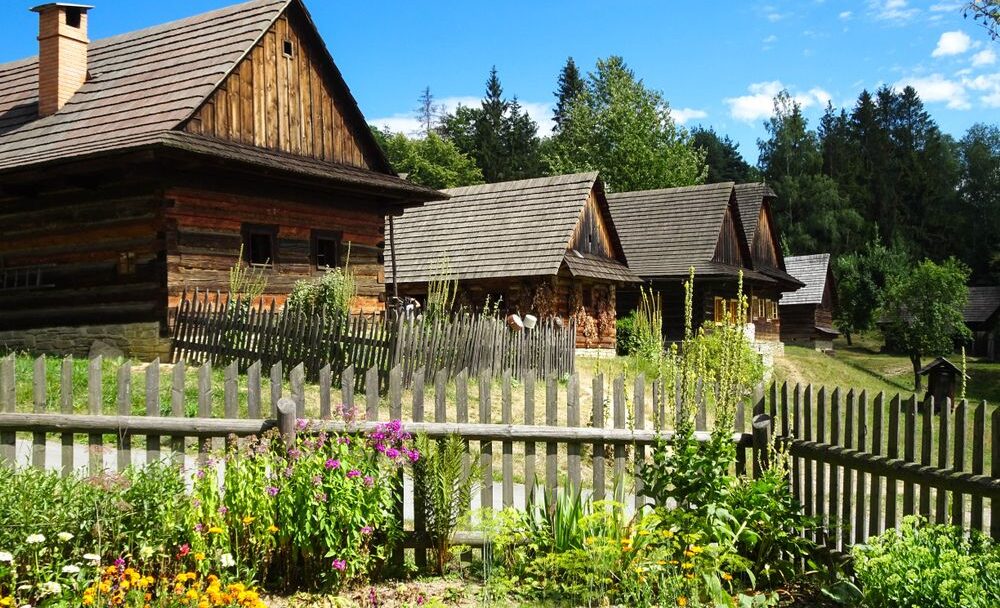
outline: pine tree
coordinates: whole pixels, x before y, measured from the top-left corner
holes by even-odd
[[[757,175],[755,171],[744,159],[738,150],[738,144],[732,141],[728,135],[720,138],[712,128],[697,128],[692,131],[692,141],[694,146],[704,151],[708,171],[705,183],[716,183],[730,181],[741,183],[756,181]]]
[[[557,131],[561,129],[571,104],[585,91],[586,85],[573,58],[569,57],[566,63],[560,72],[557,83],[557,89],[554,93],[557,99],[553,113]]]
[[[418,106],[416,109],[417,117],[420,122],[422,136],[426,137],[434,131],[443,110],[442,106],[434,103],[434,98],[428,85],[418,98]]]

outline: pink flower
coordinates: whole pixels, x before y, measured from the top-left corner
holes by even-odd
[[[337,570],[342,572],[346,570],[347,565],[345,560],[341,559],[334,559],[332,563],[332,567]]]
[[[305,419],[297,419],[296,422],[296,430],[300,431],[305,430],[309,422]]]
[[[272,486],[268,486],[267,491],[268,495],[272,497],[276,496],[279,492],[279,488]]]
[[[361,476],[361,472],[360,471],[356,469],[351,469],[353,470],[348,471],[347,476],[349,478],[356,478]]]
[[[339,460],[333,458],[329,458],[325,463],[325,469],[336,469],[340,468],[341,464]]]
[[[366,536],[372,534],[374,529],[370,526],[365,526],[361,528],[361,533]]]
[[[374,481],[371,475],[365,475],[364,478],[364,483],[367,487],[371,487],[374,485]]]

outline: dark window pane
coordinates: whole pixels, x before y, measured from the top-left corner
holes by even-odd
[[[316,251],[315,252],[315,259],[317,268],[321,269],[328,268],[336,268],[339,264],[339,239],[331,238],[318,237],[315,242]]]
[[[267,233],[250,233],[249,238],[249,260],[251,264],[257,264],[262,265],[269,264],[273,261],[272,240],[272,235]]]

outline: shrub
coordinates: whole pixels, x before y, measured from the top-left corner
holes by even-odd
[[[620,356],[630,356],[637,352],[638,348],[638,339],[635,333],[635,326],[637,313],[633,310],[627,315],[616,320],[616,354]]]
[[[909,516],[904,518],[900,528],[889,530],[852,550],[855,573],[864,597],[864,605],[873,608],[886,608],[900,606],[919,606],[923,608],[986,608],[1000,605],[1000,547],[984,535],[974,531],[970,533],[953,526],[928,524],[923,518]]]
[[[346,267],[330,269],[317,279],[304,279],[296,281],[286,304],[286,309],[290,312],[323,314],[328,321],[343,321],[350,313],[352,304],[357,294],[356,280],[351,270]]]
[[[417,437],[415,446],[421,457],[414,464],[414,487],[418,505],[423,503],[426,528],[434,549],[438,574],[443,574],[450,557],[451,538],[461,519],[468,514],[471,496],[478,474],[476,468],[470,464],[476,459],[469,455],[470,470],[467,474],[463,472],[466,455],[464,442],[460,436],[452,435],[443,440],[430,440],[425,434]]]

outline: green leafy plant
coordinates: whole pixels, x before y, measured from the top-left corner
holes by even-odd
[[[357,282],[350,264],[350,244],[348,244],[347,262],[343,268],[335,268],[328,270],[317,279],[302,279],[295,283],[286,305],[287,311],[298,314],[322,314],[328,322],[345,322],[351,311],[351,307],[357,295]]]
[[[451,313],[454,307],[458,286],[457,280],[453,279],[447,260],[443,260],[439,264],[437,269],[427,285],[427,297],[424,315],[429,320],[433,320],[447,318]]]
[[[244,253],[244,247],[241,243],[237,261],[229,270],[229,289],[231,297],[239,297],[251,303],[264,294],[267,288],[268,282],[265,267],[256,267],[243,263]]]
[[[898,530],[892,529],[852,549],[855,574],[863,595],[863,605],[872,608],[887,608],[901,606],[919,606],[923,608],[986,608],[1000,605],[1000,546],[977,531],[968,532],[953,526],[928,524],[922,517],[906,516]]]
[[[423,503],[426,528],[434,549],[438,574],[444,574],[445,567],[451,557],[451,538],[460,522],[468,513],[472,493],[478,478],[477,468],[473,463],[477,460],[466,453],[465,443],[459,435],[452,435],[443,440],[431,440],[425,435],[419,435],[414,443],[421,456],[413,465],[415,494],[419,505]],[[469,471],[465,472],[465,460],[469,461]]]

